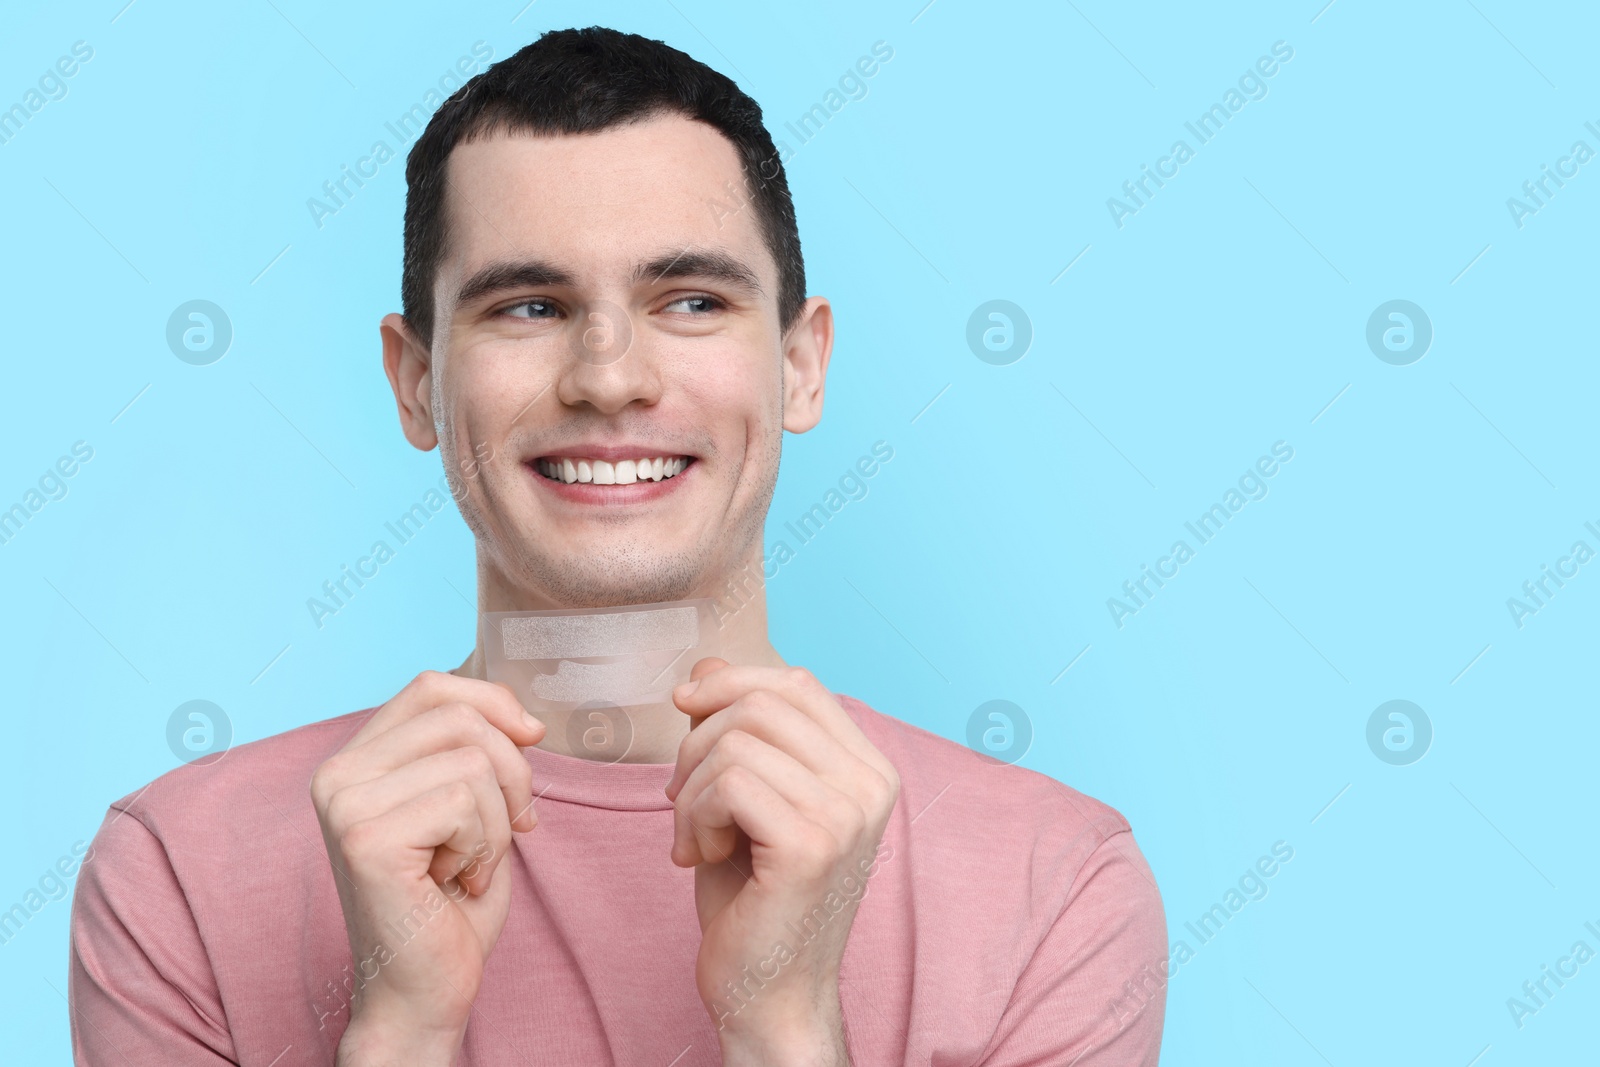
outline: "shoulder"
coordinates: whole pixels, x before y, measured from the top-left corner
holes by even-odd
[[[901,777],[901,804],[919,824],[924,817],[1004,836],[1041,834],[1059,842],[1087,836],[1100,840],[1130,830],[1127,820],[1115,809],[1048,776],[1017,765],[1005,763],[872,708],[852,696],[834,694],[871,741],[895,765]]]
[[[166,928],[185,924],[197,930],[276,930],[275,922],[303,923],[309,905],[335,891],[310,792],[310,780],[317,766],[344,745],[375,708],[304,726],[227,750],[214,764],[201,760],[177,768],[111,804],[86,859],[75,905],[75,926],[101,930],[120,927],[143,945],[158,942]],[[251,923],[240,926],[242,902],[249,899]]]
[[[878,858],[874,888],[865,896],[853,974],[870,974],[905,944],[914,945],[915,975],[928,991],[922,1009],[941,1041],[963,1040],[963,1063],[1155,1063],[1164,1009],[1165,971],[1152,972],[1152,987],[1118,1008],[1123,983],[1166,960],[1166,921],[1158,887],[1127,820],[1114,808],[1043,774],[1003,763],[836,693],[853,720],[900,772],[901,792]],[[1098,1059],[1083,1058],[1096,1047]]]
[[[177,768],[111,804],[82,866],[73,904],[71,943],[73,1005],[87,1026],[75,1031],[84,1047],[106,1046],[93,1062],[111,1062],[112,1050],[130,1049],[136,1062],[177,1062],[180,1048],[211,1063],[235,1062],[239,1020],[228,1003],[289,1003],[315,974],[335,974],[342,945],[337,895],[310,797],[310,779],[318,764],[342,747],[372,712],[371,708],[231,748],[212,764],[201,760]]]
[[[966,899],[980,890],[985,900],[1030,912],[1047,922],[1072,907],[1075,912],[1100,911],[1102,903],[1131,916],[1143,912],[1160,916],[1160,902],[1154,879],[1124,816],[1114,808],[1040,772],[1004,763],[874,709],[851,696],[835,695],[871,741],[895,765],[901,777],[901,791],[888,839],[898,841],[909,852],[914,876],[940,888],[951,899]]]
[[[371,708],[307,725],[229,749],[213,761],[203,759],[175,768],[139,789],[109,804],[108,826],[125,813],[169,847],[193,841],[225,852],[233,843],[243,844],[251,835],[239,832],[246,829],[272,838],[276,823],[285,831],[301,832],[308,814],[316,826],[309,796],[311,775],[323,761],[340,749],[376,709]]]

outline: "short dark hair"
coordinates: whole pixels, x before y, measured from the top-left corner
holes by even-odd
[[[444,204],[446,162],[455,145],[498,133],[577,134],[593,132],[665,113],[675,113],[706,123],[726,136],[740,155],[749,201],[779,273],[778,310],[781,329],[786,333],[798,317],[805,300],[804,268],[795,214],[781,159],[762,121],[761,108],[729,78],[660,41],[599,26],[551,31],[471,79],[438,109],[407,157],[402,288],[403,316],[425,345],[431,345],[434,323],[432,284],[447,243]],[[737,202],[724,209],[738,211]]]

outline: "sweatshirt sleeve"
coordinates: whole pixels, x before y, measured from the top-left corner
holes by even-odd
[[[1078,874],[1061,911],[1021,973],[991,1043],[980,1063],[985,1067],[1156,1067],[1164,1019],[1168,957],[1164,911],[1154,877],[1128,830],[1110,835],[1096,848]]]
[[[81,1065],[171,1065],[175,1067],[216,1067],[237,1062],[214,975],[201,935],[163,844],[137,816],[113,807],[99,830],[78,881],[72,909],[69,983],[74,1063]]]

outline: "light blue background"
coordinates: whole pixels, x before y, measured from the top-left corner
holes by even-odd
[[[353,13],[299,0],[211,4],[113,0],[6,9],[0,41],[0,106],[10,106],[78,39],[95,55],[0,152],[8,410],[0,468],[0,508],[11,505],[80,438],[96,454],[0,553],[7,702],[0,909],[97,828],[108,803],[176,765],[165,724],[181,702],[215,700],[242,742],[380,702],[422,668],[455,666],[472,643],[472,539],[453,511],[438,517],[319,631],[304,603],[440,478],[439,460],[404,443],[380,367],[376,320],[397,307],[404,161],[396,159],[318,230],[305,202],[349,163],[479,39],[503,58],[547,28],[602,23],[664,39],[740,80],[783,131],[880,39],[895,56],[789,163],[813,291],[834,299],[840,330],[823,425],[787,444],[769,543],[880,438],[896,456],[770,584],[774,640],[786,657],[882,710],[959,740],[973,708],[999,697],[1025,708],[1036,736],[1024,763],[1109,802],[1127,815],[1162,887],[1174,941],[1280,839],[1295,856],[1171,981],[1164,1057],[1168,1063],[1538,1065],[1592,1056],[1600,962],[1590,964],[1519,1030],[1505,1003],[1600,921],[1594,829],[1594,641],[1600,565],[1590,564],[1519,630],[1505,604],[1600,519],[1595,460],[1594,246],[1600,162],[1592,162],[1519,229],[1505,203],[1600,121],[1592,8],[1482,0],[1420,4],[1024,5],[947,0],[759,6],[717,2],[389,4]],[[8,1059],[67,1062],[67,900],[52,902],[0,951]],[[1140,613],[1116,627],[1105,603],[1280,439],[1295,457]],[[225,307],[236,334],[225,359],[200,368],[176,360],[163,339],[171,310],[198,297]],[[1391,298],[1419,303],[1436,331],[1425,359],[1392,367],[1366,347],[1367,316]],[[1019,363],[993,367],[967,349],[967,316],[991,298],[1026,308],[1035,338]],[[1367,716],[1390,698],[1417,702],[1436,732],[1420,763],[1386,765],[1366,745]],[[1183,130],[1280,39],[1295,54],[1208,145]],[[1119,230],[1105,202],[1183,136],[1197,155]]]

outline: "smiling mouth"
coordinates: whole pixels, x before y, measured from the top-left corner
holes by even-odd
[[[548,457],[535,460],[532,466],[539,474],[550,480],[566,484],[629,485],[638,482],[660,482],[676,477],[695,461],[691,456],[659,456],[612,462],[606,460],[574,457]]]

